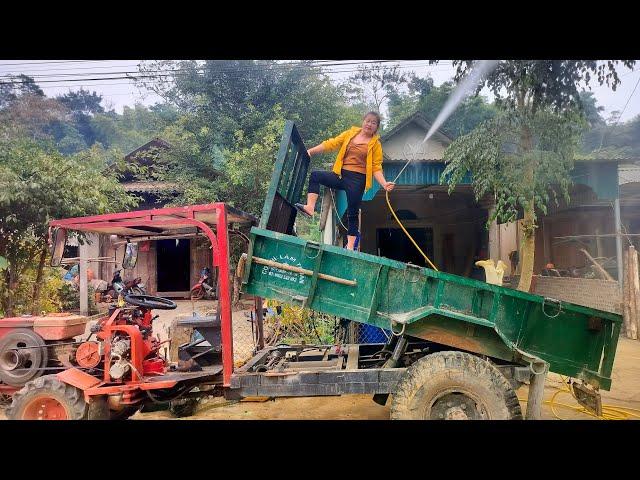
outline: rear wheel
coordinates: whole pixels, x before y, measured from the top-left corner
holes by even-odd
[[[88,406],[84,399],[83,391],[61,381],[54,375],[45,375],[27,383],[22,389],[14,394],[11,406],[6,411],[7,417],[16,420],[79,420],[87,418]]]
[[[467,353],[449,351],[432,354],[424,357],[408,368],[396,388],[391,407],[391,419],[449,420],[462,419],[476,420],[522,419],[521,408],[515,392],[509,382],[499,370],[487,361]]]
[[[5,383],[12,386],[21,386],[25,384],[29,381],[43,374],[48,362],[48,356],[47,347],[43,338],[32,330],[24,328],[20,328],[11,331],[0,340],[0,380]]]

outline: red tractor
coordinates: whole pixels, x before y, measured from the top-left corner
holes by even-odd
[[[52,266],[60,265],[68,230],[119,236],[128,240],[124,264],[134,265],[138,255],[136,242],[164,238],[206,235],[211,242],[213,266],[218,268],[218,287],[220,294],[216,315],[208,318],[200,317],[199,331],[202,335],[200,340],[182,346],[179,351],[179,362],[170,363],[161,353],[162,342],[153,334],[154,309],[175,309],[177,304],[169,299],[147,295],[126,295],[110,308],[108,314],[91,327],[91,334],[85,340],[73,341],[73,337],[84,333],[85,323],[77,319],[62,319],[58,338],[51,340],[39,333],[38,320],[4,319],[0,325],[0,375],[8,392],[13,391],[12,402],[5,412],[10,419],[125,419],[146,405],[192,405],[188,401],[204,395],[221,394],[224,387],[229,387],[233,366],[233,352],[231,333],[231,313],[229,235],[240,231],[228,229],[230,223],[237,227],[255,225],[256,218],[220,203],[112,214],[51,221]],[[69,328],[75,320],[78,327]]]

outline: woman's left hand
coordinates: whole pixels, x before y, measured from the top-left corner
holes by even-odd
[[[395,183],[393,182],[386,182],[383,187],[385,190],[386,191],[391,191],[394,189],[395,185]]]

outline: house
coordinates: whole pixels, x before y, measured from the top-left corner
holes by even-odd
[[[134,210],[143,210],[151,208],[159,208],[165,205],[168,201],[167,197],[176,192],[177,186],[169,182],[151,181],[141,181],[135,177],[130,168],[124,175],[121,180],[124,190],[137,196],[142,200]],[[160,137],[156,137],[130,152],[124,156],[124,160],[127,165],[137,167],[143,167],[148,169],[149,173],[153,173],[154,166],[159,156],[165,151],[170,150],[171,145]]]
[[[134,269],[122,271],[123,278],[141,277],[148,294],[165,297],[184,298],[189,296],[190,287],[197,282],[201,269],[206,266],[211,267],[211,252],[208,240],[195,234],[169,240],[155,238],[151,230],[148,240],[140,244],[137,264]],[[142,201],[134,210],[144,210],[164,207],[170,200],[171,194],[177,192],[178,186],[169,182],[153,181],[141,181],[128,172],[121,180],[125,190],[140,197]],[[157,137],[125,155],[124,160],[128,163],[135,163],[152,171],[159,154],[171,148],[170,144],[161,138]],[[99,242],[100,256],[115,257],[116,263],[100,263],[100,277],[108,281],[112,278],[115,267],[120,269],[125,245],[121,242],[114,244],[111,238],[103,236]]]

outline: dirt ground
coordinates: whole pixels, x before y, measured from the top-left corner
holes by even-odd
[[[385,406],[381,406],[372,401],[371,395],[347,395],[339,397],[322,397],[263,399],[246,400],[239,402],[229,402],[220,397],[202,400],[195,415],[186,419],[193,420],[277,420],[288,419],[297,420],[389,420],[389,403]],[[640,342],[620,337],[613,370],[611,391],[601,391],[603,406],[637,409],[634,413],[640,415]],[[249,310],[240,310],[233,313],[235,351],[234,356],[236,362],[250,358],[253,347],[251,324],[246,315]],[[154,325],[162,340],[167,337],[172,321],[179,316],[191,315],[194,309],[199,313],[203,314],[212,309],[216,302],[202,301],[193,304],[189,301],[182,301],[176,310],[158,312],[160,316]],[[564,404],[579,407],[570,394],[561,393],[555,398],[557,415],[564,419],[595,419],[593,417],[559,405]],[[560,377],[550,373],[545,386],[545,402],[542,412],[542,418],[548,420],[557,419],[548,402],[558,390]],[[171,413],[163,412],[136,413],[131,420],[175,420]],[[517,391],[524,413],[526,409],[527,387],[525,386]],[[0,419],[6,418],[0,409]]]

